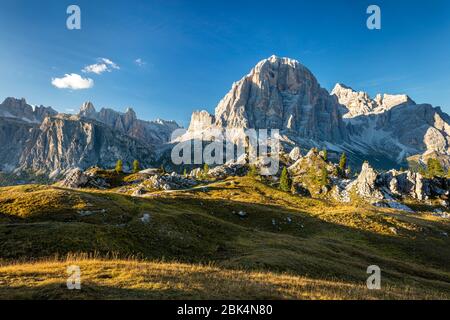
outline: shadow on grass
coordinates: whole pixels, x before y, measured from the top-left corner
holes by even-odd
[[[194,198],[182,195],[171,198],[140,199],[125,195],[109,195],[111,206],[118,206],[114,199],[123,199],[136,206],[131,210],[135,220],[121,227],[104,221],[75,221],[63,223],[50,220],[46,215],[39,219],[45,225],[31,225],[23,218],[24,225],[16,224],[13,230],[0,222],[1,252],[16,250],[17,256],[9,254],[9,258],[49,256],[71,252],[118,252],[124,254],[136,254],[149,259],[165,259],[194,263],[206,263],[211,261],[230,268],[253,270],[269,270],[321,278],[338,278],[360,283],[367,278],[366,269],[368,265],[379,265],[387,282],[417,282],[427,286],[449,290],[450,277],[449,273],[450,255],[448,241],[430,241],[425,238],[414,239],[407,237],[383,235],[360,229],[324,221],[300,209],[289,209],[277,204],[262,204],[220,199]],[[138,221],[140,206],[152,205],[152,222],[147,226]],[[76,190],[77,193],[93,195],[93,193]],[[241,211],[245,211],[245,217],[237,215]],[[217,191],[223,188],[215,187]],[[124,204],[118,204],[125,209]]]

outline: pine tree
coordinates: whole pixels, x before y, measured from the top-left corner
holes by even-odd
[[[345,172],[345,170],[347,166],[347,158],[345,152],[341,155],[339,163],[339,167],[342,172]]]
[[[116,173],[121,174],[119,173],[123,173],[123,161],[119,159],[119,161],[118,159],[115,167],[115,169]]]
[[[427,173],[424,167],[423,166],[419,166],[418,170],[419,174],[425,177],[427,174]]]
[[[288,174],[287,169],[288,168],[284,167],[281,174],[280,181],[280,190],[285,191],[287,191],[286,192],[290,190],[290,180]]]
[[[328,185],[329,181],[328,172],[326,168],[327,167],[322,167],[321,170],[320,179],[319,177],[319,182],[321,186],[325,186]]]
[[[133,172],[136,173],[140,171],[140,167],[139,162],[138,160],[134,160],[133,163]]]
[[[256,177],[258,175],[258,171],[256,166],[253,164],[249,166],[249,169],[247,175],[251,177]]]
[[[427,175],[430,177],[444,177],[445,175],[444,169],[438,159],[430,158],[427,162]]]
[[[327,161],[328,160],[327,156],[328,158],[327,149],[323,149],[323,157],[324,161]]]
[[[208,176],[209,170],[209,165],[206,163],[205,162],[203,169],[203,177],[205,180]]]

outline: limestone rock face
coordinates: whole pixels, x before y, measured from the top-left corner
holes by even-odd
[[[77,168],[76,168],[69,170],[62,181],[60,181],[59,185],[63,187],[70,188],[78,188],[82,187],[86,185],[88,181],[88,178],[81,169]]]
[[[450,154],[450,117],[438,107],[434,108],[428,104],[417,104],[406,95],[377,95],[373,100],[364,92],[357,92],[352,89],[341,84],[337,84],[332,92],[346,109],[343,116],[346,123],[349,136],[355,145],[364,153],[369,155],[376,150],[379,154],[389,157],[399,163],[403,161],[410,156],[435,152],[446,159],[445,163],[449,162]]]
[[[104,189],[110,187],[106,181],[100,177],[95,176],[92,172],[85,172],[78,168],[74,168],[67,171],[63,179],[58,184],[59,186],[69,188],[93,188]]]
[[[27,103],[25,99],[18,99],[10,97],[6,98],[2,104],[0,104],[0,117],[19,119],[26,122],[33,123],[40,123],[46,116],[58,114],[52,107],[36,106],[33,107]]]
[[[63,173],[66,169],[77,167],[83,169],[96,165],[107,168],[113,167],[118,159],[123,160],[125,167],[129,167],[136,158],[144,166],[150,165],[154,155],[150,146],[128,136],[117,132],[109,127],[96,122],[60,116],[62,117],[47,117],[39,128],[33,129],[20,157],[18,168],[25,170],[30,169],[36,172],[57,175]]]
[[[289,155],[289,157],[292,161],[296,162],[295,161],[299,160],[301,156],[301,152],[299,147],[295,147],[290,151]]]
[[[409,197],[421,200],[427,200],[433,198],[437,198],[445,201],[449,198],[450,192],[450,179],[437,177],[431,178],[424,178],[421,174],[410,171],[402,171],[392,170],[382,173],[377,173],[367,162],[363,164],[360,174],[357,179],[349,184],[346,189],[349,191],[353,188],[359,196],[379,205],[385,204],[390,207],[409,211],[411,210],[397,202],[393,197],[402,198]]]
[[[91,102],[86,102],[80,107],[79,117],[98,121],[121,133],[137,139],[144,143],[152,145],[158,145],[166,143],[170,141],[172,132],[177,129],[180,128],[176,122],[172,121],[167,121],[159,119],[155,121],[146,121],[138,119],[135,112],[132,108],[128,108],[125,113],[118,112],[112,109],[106,108],[102,108],[98,113]]]
[[[194,132],[202,131],[209,128],[213,126],[215,122],[215,117],[204,110],[200,111],[197,111],[192,113],[190,125],[187,131]]]
[[[209,170],[208,173],[209,176],[222,179],[231,176],[241,176],[245,175],[248,171],[248,167],[244,164],[246,163],[241,163],[237,161],[230,161],[232,162],[228,162],[223,165],[217,166]]]
[[[361,158],[377,160],[377,165],[385,168],[392,167],[395,163],[403,165],[408,157],[436,151],[444,160],[443,164],[450,164],[450,117],[439,109],[427,104],[417,104],[407,95],[378,94],[373,100],[366,92],[358,92],[342,84],[337,84],[330,95],[325,89],[321,88],[313,74],[296,60],[273,56],[259,62],[247,75],[233,84],[231,89],[218,104],[213,115],[205,111],[193,113],[190,126],[183,140],[194,139],[197,135],[210,129],[220,130],[231,129],[235,130],[231,137],[233,142],[243,139],[245,129],[279,129],[281,142],[292,146],[325,148],[340,153],[345,150],[352,165],[361,165]],[[202,136],[207,139],[213,136]]]
[[[354,184],[357,194],[364,198],[369,199],[383,199],[383,194],[379,190],[377,184],[377,178],[378,174],[366,161],[363,165],[360,173]]]
[[[29,106],[24,99],[7,98],[0,106],[0,142],[2,146],[0,150],[0,171],[13,172],[29,171],[41,174],[50,174],[56,177],[69,169],[78,167],[84,169],[96,165],[107,167],[112,167],[118,159],[122,159],[126,167],[130,165],[135,158],[144,166],[150,165],[155,159],[159,147],[170,141],[172,132],[179,127],[175,122],[162,120],[150,121],[145,121],[137,119],[135,112],[129,107],[124,114],[110,109],[102,109],[98,113],[91,102],[87,102],[82,105],[78,115],[71,115],[59,114],[50,107]]]
[[[171,190],[186,189],[191,188],[198,184],[196,180],[184,177],[175,173],[170,174],[160,175],[154,175],[150,177],[147,181],[152,187],[156,189],[167,190]]]
[[[21,153],[28,141],[31,132],[36,126],[35,124],[12,118],[0,118],[0,171],[11,172],[15,170],[19,161]]]
[[[406,95],[395,95],[385,94],[383,95],[379,94],[372,100],[366,92],[355,92],[353,89],[342,84],[337,83],[331,93],[337,97],[340,104],[344,105],[347,109],[344,115],[344,118],[351,118],[360,115],[376,114],[385,112],[394,107],[406,104],[406,105],[415,104],[413,100]]]
[[[215,111],[216,124],[222,127],[230,128],[279,129],[290,133],[296,137],[330,141],[343,141],[346,136],[344,125],[340,116],[338,104],[331,98],[326,90],[321,88],[313,74],[296,60],[273,56],[260,62],[244,77],[233,85],[229,93],[220,101]]]
[[[215,110],[215,115],[209,115],[206,111],[196,112],[192,115],[191,124],[187,134],[187,138],[192,138],[194,132],[198,132],[209,128],[234,130],[232,137],[233,141],[239,140],[245,129],[279,129],[287,139],[324,141],[339,142],[346,140],[346,132],[340,111],[340,107],[336,100],[327,93],[326,89],[321,88],[313,74],[296,60],[273,56],[258,63],[250,72],[239,81],[233,84],[231,89],[219,103]]]

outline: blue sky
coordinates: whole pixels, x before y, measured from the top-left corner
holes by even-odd
[[[186,126],[193,110],[205,109],[211,112],[233,83],[245,75],[260,60],[274,54],[297,59],[311,70],[325,89],[331,90],[337,81],[359,90],[367,91],[372,95],[379,92],[396,93],[407,93],[417,102],[425,102],[442,106],[443,110],[450,114],[450,0],[418,1],[367,1],[361,0],[311,1],[217,0],[151,1],[126,1],[0,0],[0,100],[7,96],[25,97],[29,103],[49,105],[64,113],[77,108],[88,99],[98,108],[109,107],[122,111],[129,106],[133,107],[141,119],[153,119],[157,117],[176,120]],[[59,89],[52,85],[52,79],[75,73],[95,81],[92,88],[81,90]],[[382,15],[382,30],[371,30],[366,29],[366,8],[371,4],[380,5]],[[82,30],[66,29],[66,9],[72,3],[81,7]],[[82,72],[83,67],[100,63],[99,58],[108,58],[121,69],[108,67],[110,71],[99,74]]]

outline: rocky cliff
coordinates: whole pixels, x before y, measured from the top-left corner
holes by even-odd
[[[49,174],[55,177],[67,169],[77,167],[84,169],[94,165],[106,168],[113,168],[118,158],[123,161],[125,168],[131,168],[132,162],[136,159],[144,166],[149,166],[154,160],[154,152],[149,144],[145,144],[136,139],[120,133],[113,129],[99,122],[90,120],[81,120],[75,117],[60,116],[56,117],[47,117],[39,127],[32,130],[30,137],[21,154],[18,166],[18,170],[31,170],[37,173]]]
[[[50,107],[38,106],[32,106],[28,104],[25,99],[19,99],[8,97],[4,101],[0,106],[0,117],[18,119],[26,122],[33,123],[38,123],[42,122],[45,117],[51,115],[56,115],[57,111]]]
[[[146,143],[156,145],[165,143],[169,141],[171,137],[171,133],[176,129],[180,128],[176,122],[158,119],[154,121],[146,121],[138,119],[135,112],[132,108],[128,108],[125,113],[118,112],[112,109],[104,108],[97,112],[94,106],[91,102],[87,102],[82,105],[79,114],[80,118],[84,118],[96,120],[105,124],[113,129]]]
[[[343,115],[352,145],[351,147],[363,153],[368,153],[372,150],[377,149],[387,157],[391,157],[399,163],[414,155],[420,155],[434,152],[442,156],[450,156],[450,117],[438,107],[435,108],[428,104],[417,104],[406,95],[398,95],[378,94],[375,99],[371,99],[366,92],[357,92],[352,89],[338,83],[332,92],[346,108]]]
[[[130,168],[133,160],[138,160],[142,166],[150,166],[156,160],[158,147],[169,141],[171,132],[179,127],[175,122],[159,120],[150,122],[137,119],[136,115],[132,109],[128,109],[126,113],[122,113],[109,109],[103,109],[98,113],[90,102],[83,104],[78,115],[71,115],[59,114],[51,108],[43,107],[32,107],[23,100],[8,98],[0,106],[0,141],[1,145],[0,154],[0,171],[21,173],[25,171],[57,177],[68,169],[77,168],[85,169],[91,166],[114,167],[115,162],[120,158],[124,163],[124,168]]]
[[[233,85],[231,89],[218,104],[213,115],[209,115],[206,111],[196,112],[192,115],[190,127],[183,139],[191,139],[198,134],[212,128],[227,129],[280,129],[282,136],[282,141],[288,144],[288,149],[296,145],[305,148],[315,147],[324,148],[336,153],[346,152],[352,164],[360,166],[364,160],[369,160],[379,167],[387,168],[406,164],[408,157],[419,155],[419,160],[424,161],[422,155],[437,153],[443,165],[448,165],[450,161],[450,117],[439,109],[427,104],[417,104],[407,95],[378,94],[373,100],[366,92],[357,92],[343,84],[337,84],[330,94],[320,86],[313,74],[296,60],[273,56],[260,62],[245,76]]]
[[[296,60],[273,56],[258,63],[250,72],[239,81],[233,84],[231,89],[219,103],[216,108],[214,116],[208,115],[205,111],[194,113],[187,137],[195,131],[204,130],[210,127],[226,129],[278,129],[285,134],[299,142],[312,140],[326,142],[338,143],[346,140],[346,130],[339,111],[340,107],[336,100],[327,93],[326,89],[321,88],[313,74]]]

